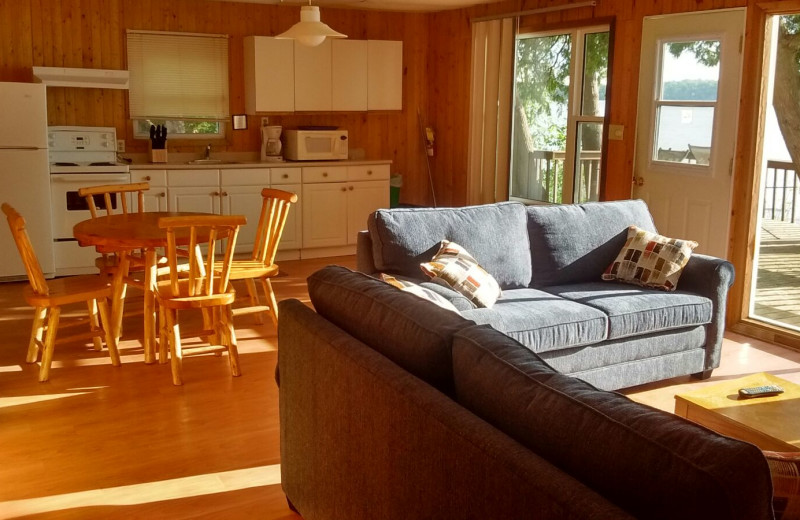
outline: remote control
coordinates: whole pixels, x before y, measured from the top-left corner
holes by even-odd
[[[738,393],[740,398],[745,398],[764,397],[777,395],[783,393],[784,391],[781,387],[772,385],[764,385],[766,386],[752,387],[739,389]]]

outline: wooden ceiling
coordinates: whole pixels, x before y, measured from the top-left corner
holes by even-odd
[[[360,9],[371,9],[389,11],[439,11],[467,7],[474,5],[493,3],[501,0],[311,0],[312,4],[322,7]],[[308,5],[309,0],[216,0],[220,1],[239,2],[295,6]]]

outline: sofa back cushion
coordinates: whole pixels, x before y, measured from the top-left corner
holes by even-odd
[[[473,324],[456,313],[378,280],[340,266],[327,266],[308,277],[308,289],[311,302],[318,313],[337,326],[416,376],[448,394],[452,394],[452,359],[451,352],[452,336],[459,330]]]
[[[528,229],[532,260],[532,286],[537,288],[549,286],[600,280],[602,273],[614,260],[625,243],[629,226],[634,225],[651,232],[657,232],[646,204],[640,200],[626,200],[622,201],[591,203],[573,205],[527,206]]]
[[[674,415],[634,402],[620,394],[599,390],[586,382],[556,372],[535,354],[512,339],[487,327],[477,326],[461,331],[453,340],[454,379],[457,399],[466,407],[630,513],[637,518],[662,519],[692,518],[771,519],[771,485],[769,469],[763,454],[755,446],[719,435]]]
[[[381,271],[419,278],[421,274],[420,264],[431,260],[438,250],[443,240],[455,242],[464,247],[488,273],[494,277],[502,289],[528,286],[531,278],[531,259],[524,204],[512,202],[457,208],[406,208],[378,210],[369,217],[368,222],[375,268]]]

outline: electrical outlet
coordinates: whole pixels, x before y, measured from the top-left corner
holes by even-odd
[[[261,127],[264,127],[269,125],[269,118],[265,116],[261,118]]]
[[[624,136],[624,125],[618,124],[610,124],[609,127],[609,131],[608,140],[623,140]]]
[[[126,144],[125,140],[119,139],[121,140],[117,140],[117,153],[125,153],[126,148]]]

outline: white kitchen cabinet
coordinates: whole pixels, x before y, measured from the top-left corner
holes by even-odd
[[[389,207],[389,165],[370,165],[364,166],[303,168],[303,248],[332,248],[356,245],[358,232],[366,228],[368,215],[377,209]],[[306,255],[304,250],[304,256],[311,257],[313,253]]]
[[[290,112],[295,110],[295,73],[294,40],[281,40],[270,37],[258,36],[246,36],[244,40],[244,73],[246,113],[251,114],[258,112]]]
[[[332,111],[332,47],[330,39],[326,39],[323,43],[312,48],[295,41],[294,50],[295,69],[294,88],[294,110],[299,111]]]
[[[146,182],[150,185],[150,189],[144,193],[144,206],[145,211],[168,211],[167,182],[167,174],[166,170],[131,170],[131,183],[135,183]]]
[[[302,189],[303,205],[303,228],[302,237],[303,248],[313,248],[343,246],[347,244],[347,218],[348,214],[347,205],[347,182],[333,182],[331,183],[320,183],[304,184]]]
[[[188,169],[186,170],[171,170],[167,172],[168,198],[168,211],[187,212],[198,212],[220,214],[219,170],[213,169]]]
[[[270,168],[263,168],[243,169],[220,169],[220,187],[221,213],[225,215],[244,215],[247,219],[247,224],[240,229],[235,250],[237,254],[251,253],[254,247],[263,200],[261,194],[262,188],[269,187],[270,179]]]
[[[374,40],[368,40],[368,110],[402,110],[403,57],[402,41]]]
[[[298,202],[290,208],[281,239],[278,248],[281,251],[292,250],[298,250],[302,248],[302,209],[304,199],[302,195],[301,174],[301,168],[271,168],[271,187],[274,188],[294,193],[298,195]]]
[[[332,83],[331,87],[332,105],[331,110],[336,111],[366,111],[368,107],[368,42],[364,40],[337,39],[332,41]]]

